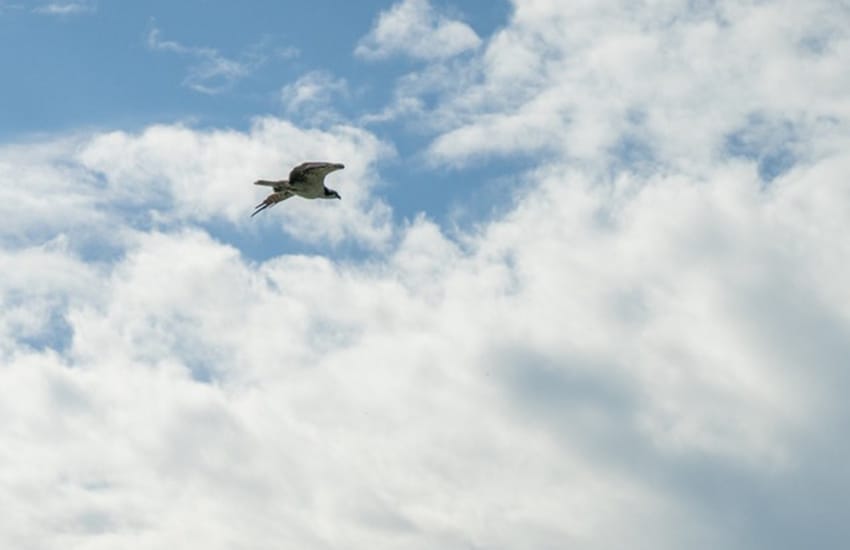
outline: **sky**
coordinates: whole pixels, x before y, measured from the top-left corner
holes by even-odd
[[[848,546],[850,340],[850,6],[844,0],[392,0],[281,2],[0,0],[0,547],[22,549],[486,549],[781,549]],[[253,180],[285,178],[292,165],[308,160],[345,163],[325,181],[343,200],[289,200],[250,218],[265,193]]]

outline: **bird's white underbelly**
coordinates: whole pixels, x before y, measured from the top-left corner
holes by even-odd
[[[318,198],[324,195],[324,190],[307,187],[307,188],[302,187],[295,185],[297,186],[287,186],[286,189],[294,194],[306,199],[313,199]]]

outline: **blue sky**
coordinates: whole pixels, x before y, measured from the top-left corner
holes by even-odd
[[[293,548],[770,549],[848,546],[846,442],[842,429],[850,420],[846,396],[850,350],[850,247],[850,11],[842,0],[467,1],[157,2],[0,0],[0,510],[0,548]],[[327,177],[342,201],[291,199],[253,218],[249,214],[267,192],[250,182],[281,177],[304,159],[344,162],[346,168]]]
[[[253,4],[250,9],[234,4],[202,2],[157,2],[127,6],[104,2],[96,11],[49,16],[26,9],[7,9],[3,19],[3,64],[19,76],[3,89],[3,100],[18,105],[14,127],[4,126],[5,132],[66,130],[88,125],[113,127],[116,119],[129,119],[122,123],[139,126],[155,121],[193,117],[203,123],[244,127],[248,119],[258,113],[274,112],[281,108],[273,96],[281,86],[313,68],[353,74],[352,44],[367,30],[380,2],[364,9],[319,2],[302,5],[273,2]],[[165,39],[180,42],[190,48],[214,48],[222,56],[237,60],[252,48],[261,49],[267,43],[263,56],[274,57],[274,49],[298,48],[298,56],[268,60],[268,65],[250,75],[229,94],[200,95],[181,85],[193,57],[158,53],[148,46],[149,31],[160,29]],[[30,55],[25,57],[15,54],[15,47],[25,47]]]
[[[366,34],[386,2],[339,3],[328,0],[308,3],[258,2],[245,6],[232,3],[198,2],[156,2],[128,5],[111,2],[66,3],[80,8],[46,14],[44,7],[63,3],[8,4],[0,21],[2,26],[0,62],[13,75],[0,92],[0,101],[9,107],[0,136],[6,140],[21,136],[91,129],[138,129],[155,122],[186,121],[194,127],[246,129],[255,116],[282,114],[280,88],[307,74],[320,70],[346,82],[347,96],[334,98],[334,109],[350,121],[379,110],[391,100],[395,79],[422,66],[419,60],[400,57],[375,61],[358,58],[353,51],[359,39]],[[372,130],[392,143],[399,155],[395,163],[389,163],[383,176],[397,183],[386,190],[401,215],[413,216],[420,209],[439,217],[457,195],[467,202],[481,177],[496,177],[498,172],[480,167],[473,177],[425,169],[416,155],[428,136],[395,121],[373,125]],[[437,9],[449,8],[483,37],[493,32],[509,16],[509,2],[461,2],[448,5],[434,4]],[[235,78],[213,76],[192,81],[191,71],[209,61],[200,50],[244,66],[245,73]],[[151,32],[157,32],[157,40],[172,42],[187,50],[181,53],[151,46]],[[327,120],[298,119],[306,125],[326,125]],[[423,191],[436,185],[439,192]],[[405,185],[397,181],[403,173]]]

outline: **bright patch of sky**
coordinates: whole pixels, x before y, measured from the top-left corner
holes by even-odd
[[[768,549],[847,546],[848,445],[842,431],[850,421],[845,389],[850,381],[850,245],[850,9],[842,0],[594,0],[471,0],[170,2],[0,0],[0,510],[0,548],[537,548]],[[256,179],[280,179],[304,159],[345,163],[326,183],[343,195],[341,201],[291,199],[250,218],[267,191],[250,184]]]

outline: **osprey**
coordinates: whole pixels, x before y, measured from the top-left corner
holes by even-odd
[[[273,188],[273,192],[255,207],[252,217],[261,211],[289,198],[294,195],[309,199],[322,198],[328,199],[332,198],[341,199],[340,195],[334,190],[327,188],[324,184],[325,177],[330,173],[344,168],[344,164],[321,162],[305,162],[292,169],[287,180],[273,181],[261,180],[255,181],[255,185],[269,186]]]

